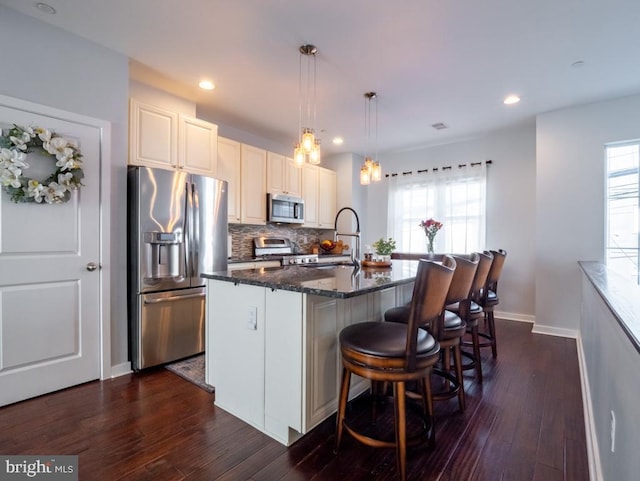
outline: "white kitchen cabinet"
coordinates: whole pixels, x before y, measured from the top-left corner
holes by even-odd
[[[337,411],[340,379],[342,371],[338,335],[345,326],[369,320],[382,321],[384,311],[396,305],[396,287],[346,299],[342,299],[209,279],[207,283],[207,358],[206,381],[216,388],[215,404],[246,421],[285,445],[289,445]],[[350,399],[365,391],[370,385],[368,380],[354,376],[351,384]]]
[[[318,227],[323,228],[333,229],[335,225],[335,218],[337,211],[337,176],[335,171],[319,167],[318,190]]]
[[[218,137],[218,178],[228,182],[228,223],[240,223],[241,217],[241,143],[233,140],[222,137]]]
[[[206,382],[216,388],[215,404],[288,446],[302,435],[302,401],[303,331],[302,294],[297,292],[271,289],[228,282],[207,281],[207,349]],[[235,398],[236,394],[244,398],[238,402]]]
[[[316,227],[330,229],[334,228],[335,217],[337,210],[337,176],[334,171],[315,165],[305,164],[302,170],[302,196],[305,201],[305,227]]]
[[[262,225],[266,224],[267,207],[266,206],[266,161],[267,155],[266,151],[243,143],[241,146],[241,224],[255,224]]]
[[[165,109],[161,107],[144,103],[132,98],[130,102],[130,113],[129,164],[168,169],[183,169],[192,173],[215,177],[217,173],[217,126],[213,124]]]
[[[272,152],[267,152],[267,191],[270,193],[280,193],[300,197],[302,190],[302,169],[294,165],[292,159]]]
[[[207,305],[207,352],[206,382],[216,388],[215,404],[260,430],[264,430],[264,398],[265,388],[264,365],[265,341],[265,288],[261,287],[245,285],[238,286],[230,282],[208,282],[206,301]]]
[[[205,121],[180,114],[178,120],[179,120],[178,153],[178,166],[191,173],[213,177],[217,177],[217,125]]]
[[[305,202],[305,212],[304,227],[318,227],[318,200],[319,178],[319,167],[315,165],[305,164],[302,169],[302,196]]]
[[[135,165],[139,165],[169,169],[177,167],[178,147],[178,114],[162,108],[140,102],[135,99],[131,99],[129,120],[130,126],[130,135],[129,142],[130,146],[129,163]]]

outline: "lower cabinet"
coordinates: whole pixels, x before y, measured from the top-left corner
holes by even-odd
[[[371,320],[382,322],[384,311],[397,305],[398,291],[392,288],[347,299],[326,297],[222,281],[209,280],[207,284],[206,381],[216,388],[216,405],[245,421],[285,445],[289,445],[337,411],[340,381],[342,371],[338,337],[341,330],[350,324]],[[353,377],[349,397],[354,397],[369,388],[369,380]]]
[[[337,411],[342,369],[339,341],[339,333],[343,328],[355,323],[369,321],[383,321],[384,311],[397,305],[396,287],[348,299],[338,299],[319,296],[307,296],[306,309],[306,359],[307,363],[306,374],[306,401],[304,432],[307,432]],[[356,376],[351,377],[349,400],[368,389],[370,385],[369,380]]]

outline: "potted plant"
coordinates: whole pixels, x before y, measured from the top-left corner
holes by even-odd
[[[377,258],[374,260],[381,262],[389,262],[391,253],[396,249],[396,241],[390,237],[386,240],[381,238],[373,243],[372,246],[375,251]]]

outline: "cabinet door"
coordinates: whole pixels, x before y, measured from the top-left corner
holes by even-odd
[[[340,379],[342,366],[340,359],[338,336],[342,326],[340,320],[341,316],[339,303],[338,299],[316,296],[307,296],[307,331],[306,354],[307,363],[306,380],[306,388],[305,433],[317,425],[337,410]]]
[[[242,144],[241,149],[241,223],[246,224],[266,224],[266,151],[246,144]]]
[[[207,302],[207,368],[206,372],[207,382],[216,387],[215,404],[237,417],[262,430],[264,426],[264,396],[265,390],[264,377],[265,335],[265,287],[238,285],[223,281],[208,281]]]
[[[302,404],[303,394],[302,389],[303,367],[302,350],[304,345],[303,336],[303,295],[297,292],[265,289],[266,296],[265,347],[265,429],[280,438],[287,438],[290,428],[302,433]]]
[[[304,227],[318,227],[319,223],[318,212],[318,189],[319,169],[316,165],[305,164],[302,170],[302,195],[305,202],[305,218]]]
[[[130,140],[129,164],[165,168],[173,168],[177,167],[178,121],[178,114],[155,106],[142,103],[134,99],[130,99]]]
[[[191,173],[215,177],[217,176],[217,125],[201,120],[182,115],[179,115],[179,134],[178,143],[179,147],[178,166]]]
[[[335,224],[336,208],[337,203],[336,199],[337,191],[337,177],[335,172],[324,168],[319,168],[318,206],[318,226],[322,228],[333,228]]]
[[[289,194],[295,196],[302,197],[302,168],[295,165],[292,158],[285,158],[285,187]]]
[[[285,170],[286,160],[284,155],[268,152],[267,155],[267,192],[276,194],[277,193],[286,193],[285,178]]]
[[[218,169],[217,177],[228,182],[228,223],[239,223],[241,219],[241,213],[240,209],[241,201],[241,143],[222,137],[218,137],[218,144],[217,148],[218,154]]]

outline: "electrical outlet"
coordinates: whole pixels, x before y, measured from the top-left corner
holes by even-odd
[[[612,409],[610,412],[610,429],[611,443],[610,448],[612,453],[616,452],[615,451],[615,446],[616,426],[616,422],[615,413]]]
[[[257,307],[253,306],[249,306],[247,309],[247,316],[246,320],[247,324],[247,328],[250,330],[257,330]]]

